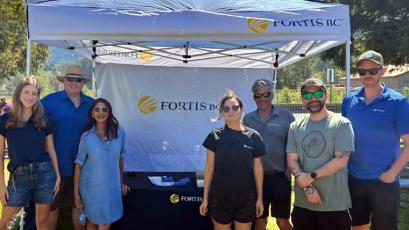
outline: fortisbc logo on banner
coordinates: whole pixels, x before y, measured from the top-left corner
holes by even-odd
[[[147,115],[152,113],[156,111],[157,107],[157,103],[155,99],[153,97],[147,96],[143,96],[139,98],[138,103],[138,107],[141,112]]]
[[[165,111],[178,111],[176,112],[185,111],[201,111],[208,110],[210,111],[217,110],[218,105],[202,101],[157,101],[154,97],[150,96],[143,96],[138,99],[138,109],[144,114],[148,115],[158,110]],[[159,108],[157,107],[159,103]]]
[[[174,204],[181,202],[200,202],[202,201],[202,197],[198,196],[181,196],[177,194],[171,194],[169,198],[170,202]]]

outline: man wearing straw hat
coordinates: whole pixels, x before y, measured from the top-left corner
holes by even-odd
[[[63,76],[57,76],[57,79],[64,84],[64,90],[50,94],[42,99],[43,104],[48,118],[52,124],[54,132],[54,141],[61,175],[62,179],[60,191],[56,196],[51,207],[49,222],[50,229],[55,229],[58,221],[59,211],[61,207],[73,207],[73,184],[74,162],[78,151],[78,147],[82,131],[83,131],[88,120],[88,111],[94,99],[83,94],[82,89],[85,83],[91,80],[90,76],[86,76],[78,65],[68,65],[66,72]],[[79,224],[77,217],[78,210],[72,208],[73,221],[74,229],[85,228]]]

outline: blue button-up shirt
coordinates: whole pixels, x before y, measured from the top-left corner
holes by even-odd
[[[57,92],[48,95],[41,100],[46,112],[47,117],[50,121],[52,123],[53,129],[54,142],[61,176],[72,176],[74,171],[74,161],[78,151],[78,147],[81,135],[88,121],[88,114],[91,104],[95,100],[81,93],[80,98],[80,104],[77,109],[64,90]]]
[[[119,163],[126,153],[125,148],[125,133],[122,128],[118,127],[118,136],[115,140],[111,138],[107,141],[102,140],[95,127],[82,135],[77,156],[75,163],[82,165],[79,187],[87,218],[96,224],[108,224],[117,220],[121,217],[123,212],[121,191],[120,168]]]

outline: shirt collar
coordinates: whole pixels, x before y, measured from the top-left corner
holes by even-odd
[[[61,98],[64,100],[71,100],[65,90],[62,90],[61,93]],[[81,91],[80,93],[80,104],[84,103],[85,101],[85,96]]]
[[[267,119],[266,120],[270,119],[271,118],[276,115],[279,115],[279,111],[273,106],[275,105],[270,105],[272,106],[272,110],[270,112],[270,114],[269,114]],[[261,119],[258,112],[258,109],[254,112],[253,117],[255,119],[261,121]]]
[[[389,92],[389,88],[382,82],[381,82],[383,89],[381,93],[373,102],[378,101],[384,100],[384,99],[389,97],[390,93]],[[365,89],[364,87],[361,87],[357,93],[357,96],[363,101],[364,101]]]

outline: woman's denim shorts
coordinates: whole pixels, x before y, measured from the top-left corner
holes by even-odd
[[[14,171],[10,173],[10,176],[7,187],[9,194],[8,206],[13,207],[27,207],[33,197],[36,204],[48,204],[52,202],[53,198],[53,194],[56,178],[51,162],[33,162],[18,166]]]

